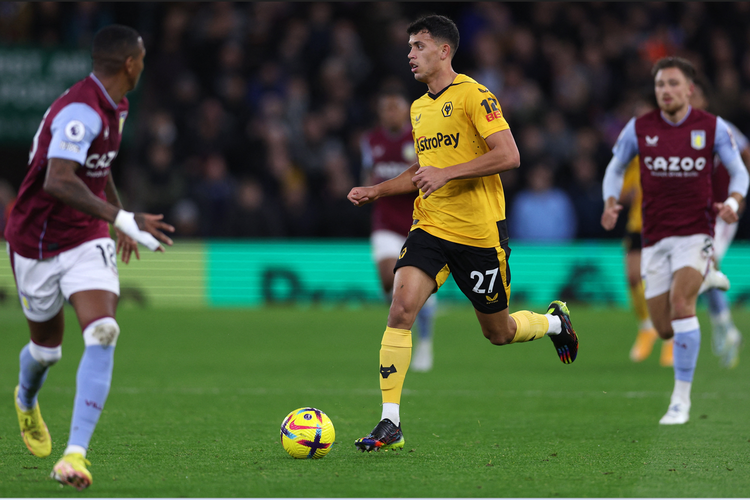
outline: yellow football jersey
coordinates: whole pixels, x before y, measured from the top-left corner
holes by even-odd
[[[436,95],[428,93],[415,101],[411,107],[411,120],[416,151],[420,166],[430,166],[444,168],[467,162],[489,151],[485,138],[490,135],[509,128],[495,97],[489,90],[466,75],[459,74],[451,85]],[[413,218],[415,222],[411,229],[420,228],[434,236],[456,243],[485,248],[497,247],[500,243],[498,222],[505,220],[505,202],[503,189],[499,174],[478,178],[453,180],[424,199],[422,190],[415,201]]]
[[[638,154],[631,161],[627,167],[624,176],[623,184],[621,192],[621,198],[627,198],[630,205],[626,229],[629,233],[640,233],[642,229],[642,215],[641,211],[642,199],[642,193],[640,181],[640,168]]]

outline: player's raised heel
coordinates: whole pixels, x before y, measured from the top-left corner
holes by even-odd
[[[92,484],[92,476],[86,467],[91,465],[89,461],[80,453],[71,453],[64,456],[56,463],[50,476],[52,478],[64,485],[69,485],[75,487],[78,491],[82,491]]]
[[[565,302],[557,300],[550,303],[547,313],[558,316],[561,322],[561,332],[558,334],[550,334],[549,337],[552,341],[562,362],[566,364],[569,364],[576,360],[578,349],[578,337],[571,325],[570,317],[568,308]]]
[[[18,404],[18,398],[19,386],[16,386],[14,393],[14,402],[16,409],[22,437],[27,447],[33,455],[42,458],[49,456],[51,452],[51,437],[47,427],[41,415],[38,401],[34,408],[28,411],[22,411]]]
[[[382,419],[371,433],[366,436],[355,441],[355,446],[363,452],[377,451],[384,450],[384,451],[402,449],[405,443],[400,424],[397,427],[390,419]]]

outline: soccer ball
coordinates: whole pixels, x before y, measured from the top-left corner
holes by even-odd
[[[294,458],[322,458],[328,453],[335,439],[335,431],[331,419],[322,411],[311,407],[303,407],[290,412],[282,422],[280,432],[281,443],[287,453]]]

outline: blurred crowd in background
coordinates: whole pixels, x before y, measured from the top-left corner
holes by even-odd
[[[503,174],[512,240],[542,241],[623,236],[622,228],[606,234],[599,224],[602,207],[601,181],[616,137],[639,105],[654,101],[651,67],[661,56],[680,55],[692,61],[713,87],[710,110],[737,125],[747,135],[750,126],[750,3],[607,3],[528,2],[516,3],[297,3],[275,2],[231,3],[43,3],[3,2],[0,6],[0,43],[89,48],[94,32],[112,22],[130,25],[142,34],[147,49],[146,66],[139,88],[137,117],[125,126],[136,128],[136,139],[122,151],[112,171],[125,205],[129,210],[161,213],[177,227],[177,237],[363,237],[369,235],[369,208],[355,208],[345,197],[361,180],[360,136],[376,124],[375,101],[383,86],[400,86],[411,101],[426,92],[426,86],[414,80],[408,66],[408,23],[422,15],[434,13],[450,16],[459,26],[461,38],[453,68],[487,86],[498,98],[521,152],[521,168]],[[750,236],[746,216],[737,237]]]

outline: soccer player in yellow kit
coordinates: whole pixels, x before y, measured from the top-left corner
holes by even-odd
[[[347,198],[358,207],[381,198],[420,190],[414,204],[413,224],[395,267],[394,292],[380,352],[380,382],[383,404],[381,420],[371,433],[354,443],[362,451],[400,449],[405,445],[400,423],[399,407],[404,380],[411,358],[411,328],[421,307],[452,273],[459,288],[471,300],[484,335],[493,344],[500,345],[533,340],[549,335],[563,363],[572,363],[577,355],[578,339],[571,325],[567,306],[561,301],[552,301],[545,315],[522,310],[509,315],[510,278],[508,237],[503,189],[499,173],[520,166],[519,154],[513,137],[495,97],[482,85],[465,75],[457,74],[452,67],[452,59],[459,44],[459,32],[453,21],[444,16],[432,15],[417,20],[408,27],[410,51],[407,57],[415,80],[426,83],[429,91],[411,105],[411,119],[418,162],[398,176],[373,186],[352,188]]]
[[[658,334],[651,321],[646,302],[640,268],[642,244],[641,240],[642,218],[641,210],[642,194],[640,183],[640,172],[639,157],[635,156],[626,169],[621,192],[621,200],[625,200],[630,205],[624,242],[626,250],[626,269],[629,291],[634,312],[639,322],[638,333],[635,342],[630,351],[630,359],[635,362],[640,362],[646,359],[651,353]],[[667,339],[662,342],[660,358],[660,365],[667,367],[671,367],[673,363],[672,347],[672,339]]]

